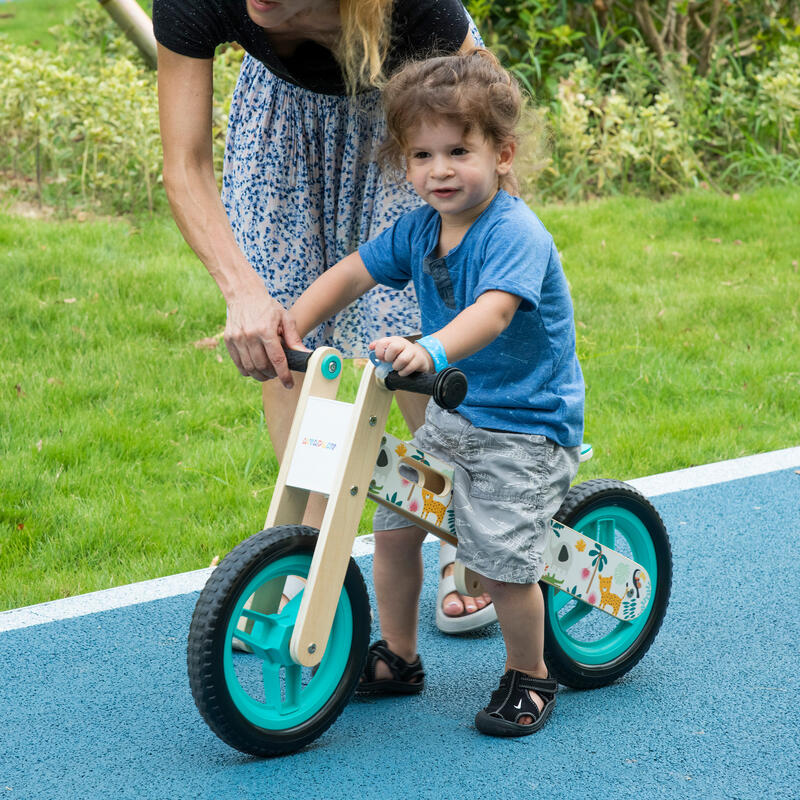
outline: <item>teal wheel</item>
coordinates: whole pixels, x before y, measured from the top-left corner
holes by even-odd
[[[640,616],[629,622],[621,621],[546,584],[541,584],[545,602],[545,659],[552,674],[562,684],[575,688],[593,688],[606,685],[629,671],[646,653],[660,628],[669,601],[672,572],[672,561],[668,534],[657,511],[644,496],[632,487],[620,481],[597,479],[572,487],[555,518],[569,527],[634,560],[645,568],[653,583],[649,605]]]
[[[198,599],[190,627],[187,660],[191,690],[198,709],[213,732],[232,747],[253,755],[267,756],[293,752],[317,738],[333,723],[353,694],[365,664],[370,634],[370,611],[366,588],[358,566],[351,558],[325,652],[320,664],[314,670],[297,665],[289,656],[289,645],[302,596],[302,588],[291,600],[281,596],[288,576],[304,578],[308,575],[318,532],[306,526],[283,526],[260,532],[236,546],[214,571]],[[244,644],[249,652],[234,647],[235,639]]]

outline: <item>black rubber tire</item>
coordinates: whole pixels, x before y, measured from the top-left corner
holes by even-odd
[[[572,529],[589,513],[606,506],[616,506],[627,510],[635,515],[647,530],[654,547],[657,569],[657,584],[652,603],[647,611],[648,619],[639,635],[626,651],[612,661],[599,664],[587,664],[576,661],[564,651],[553,632],[549,619],[548,606],[554,590],[543,582],[541,586],[545,600],[545,660],[554,678],[563,685],[578,689],[596,688],[607,685],[622,676],[635,666],[647,652],[660,628],[669,602],[672,578],[672,557],[668,534],[659,514],[650,502],[632,486],[620,481],[604,479],[594,479],[571,488],[554,518]]]
[[[334,692],[319,711],[303,723],[285,730],[267,730],[254,724],[243,716],[232,700],[224,675],[223,649],[230,618],[243,591],[255,575],[275,560],[301,552],[313,554],[319,531],[306,526],[290,525],[265,530],[240,543],[229,553],[211,575],[197,602],[190,627],[187,651],[187,663],[191,691],[200,713],[213,732],[231,747],[255,756],[274,756],[296,751],[317,738],[334,722],[351,698],[365,666],[370,637],[371,621],[368,595],[360,569],[351,557],[342,590],[347,593],[351,605],[353,630],[351,648],[344,672]]]

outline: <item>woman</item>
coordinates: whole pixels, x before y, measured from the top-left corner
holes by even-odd
[[[226,347],[241,374],[262,381],[265,418],[276,455],[282,458],[299,390],[281,349],[281,339],[291,346],[301,345],[286,310],[318,275],[420,202],[405,187],[385,181],[374,159],[385,130],[378,89],[386,76],[406,60],[473,47],[478,39],[460,0],[199,0],[153,0],[153,23],[158,46],[158,85],[165,186],[178,228],[218,284],[227,304]],[[334,345],[347,357],[364,356],[366,343],[382,335],[418,333],[419,321],[413,294],[378,288],[306,337],[306,346]],[[229,117],[222,196],[218,192],[213,168],[211,130],[213,58],[217,45],[235,40],[246,50]],[[437,621],[450,632],[484,626],[496,618],[488,598],[462,598],[453,592],[452,578],[445,577],[440,586]],[[412,432],[423,423],[425,398],[398,393],[398,403]],[[304,521],[319,528],[324,508],[324,499],[312,496]],[[441,557],[444,577],[452,571],[450,550]]]

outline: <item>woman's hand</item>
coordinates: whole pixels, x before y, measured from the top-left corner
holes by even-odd
[[[269,296],[260,279],[255,275],[255,281],[248,290],[239,292],[233,297],[228,299],[228,313],[224,339],[231,357],[241,374],[261,381],[265,381],[277,376],[286,388],[291,388],[294,382],[283,349],[284,342],[288,348],[305,350],[297,331],[294,319],[279,303]]]
[[[376,357],[382,361],[391,363],[393,369],[401,376],[406,376],[416,372],[434,372],[434,365],[431,356],[425,348],[400,336],[383,337],[369,344],[369,349],[375,352]]]

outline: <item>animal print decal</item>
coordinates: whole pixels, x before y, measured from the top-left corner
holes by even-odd
[[[623,621],[632,621],[648,607],[652,592],[651,580],[643,567],[625,556],[552,519],[551,530],[544,552],[545,568],[542,581]],[[386,433],[383,439],[368,493],[403,509],[407,513],[425,520],[431,515],[435,517],[435,525],[455,536],[454,514],[451,507],[453,470],[451,466]],[[438,494],[403,475],[409,475],[409,462],[417,462],[442,477],[447,490]]]
[[[652,590],[650,578],[640,565],[623,555],[552,519],[551,524],[551,534],[544,551],[545,571],[541,580],[621,620],[630,621],[636,618],[648,607]]]

